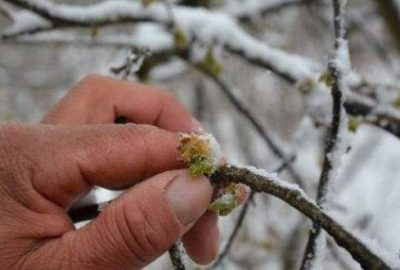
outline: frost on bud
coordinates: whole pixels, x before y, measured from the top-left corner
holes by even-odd
[[[178,148],[180,155],[180,159],[188,165],[190,175],[195,176],[205,175],[208,176],[213,174],[221,164],[222,156],[219,145],[214,136],[205,132],[195,132],[191,133],[184,133],[180,134],[180,144]],[[234,183],[228,183],[221,186],[219,186],[218,195],[216,199],[209,205],[209,209],[223,216],[230,214],[238,205],[240,197],[240,191],[238,185]]]
[[[229,183],[227,186],[219,190],[218,198],[213,201],[209,206],[209,210],[211,210],[217,213],[221,216],[225,216],[230,214],[238,205],[239,204],[240,192],[238,185],[234,183]]]
[[[206,175],[210,175],[214,173],[217,169],[219,164],[222,157],[220,150],[220,147],[215,138],[211,134],[204,132],[195,132],[188,134],[180,134],[180,144],[178,148],[180,155],[180,159],[186,163],[189,167],[189,173],[194,176]]]

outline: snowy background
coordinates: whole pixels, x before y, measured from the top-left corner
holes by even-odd
[[[245,103],[278,145],[287,153],[298,156],[293,165],[304,181],[304,189],[310,197],[315,197],[323,156],[323,145],[326,128],[314,126],[313,116],[329,116],[331,99],[328,90],[307,94],[297,90],[304,85],[305,74],[311,71],[317,75],[324,72],[333,46],[332,11],[330,1],[313,1],[309,4],[299,3],[304,1],[270,0],[194,0],[185,2],[205,4],[218,15],[196,21],[181,9],[175,9],[175,19],[182,29],[203,40],[205,44],[194,44],[194,59],[201,59],[215,37],[237,38],[234,47],[242,44],[257,56],[269,58],[284,70],[289,67],[299,81],[290,84],[268,69],[254,66],[218,44],[213,46],[214,56],[222,66],[224,76],[235,86],[235,94]],[[98,27],[63,28],[32,35],[18,36],[0,41],[0,121],[17,121],[36,122],[79,80],[91,73],[110,75],[110,67],[121,65],[129,52],[129,46],[144,45],[155,51],[174,46],[173,36],[157,23],[142,23],[124,23]],[[351,149],[343,156],[330,190],[331,206],[329,212],[348,228],[379,244],[385,252],[394,256],[400,256],[400,142],[398,138],[374,126],[362,124],[355,133],[347,132],[342,141]],[[147,81],[175,93],[186,106],[219,140],[228,159],[234,163],[249,164],[272,171],[281,164],[246,118],[242,116],[211,80],[177,57],[172,57],[151,69]],[[311,223],[288,205],[270,196],[257,194],[238,237],[224,265],[225,269],[297,269],[302,258]],[[372,83],[395,86],[389,95],[382,94],[385,104],[394,103],[400,96],[400,50],[374,1],[353,0],[348,3],[347,14],[350,22],[348,34],[353,70]],[[47,23],[22,12],[7,1],[0,1],[0,29],[10,34]],[[329,237],[324,269],[360,269],[346,251],[338,247]],[[234,226],[239,210],[230,216],[221,219],[222,247]],[[230,22],[242,17],[239,28],[270,50],[258,49],[246,36],[236,35]],[[82,6],[76,13],[99,1],[76,1],[58,0],[51,2]],[[169,264],[168,258],[162,258],[148,269],[166,269]],[[297,2],[263,14],[259,11],[284,2]],[[118,2],[131,2],[134,7],[143,5],[138,1],[115,1],[109,1],[110,7]],[[288,55],[279,56],[280,52],[304,56],[296,62]],[[96,199],[104,201],[107,193],[103,191]],[[285,170],[281,175],[283,179],[292,180]],[[175,6],[184,1],[173,1]],[[294,61],[285,63],[287,57]],[[18,14],[14,18],[6,14]],[[155,2],[156,7],[164,7]],[[139,80],[132,75],[131,80]],[[106,11],[100,10],[98,16]]]

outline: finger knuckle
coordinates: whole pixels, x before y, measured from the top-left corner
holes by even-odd
[[[76,92],[82,94],[89,94],[100,86],[102,85],[102,83],[105,79],[105,77],[101,75],[97,74],[90,74],[85,77],[80,81],[77,83],[73,89],[73,92]]]

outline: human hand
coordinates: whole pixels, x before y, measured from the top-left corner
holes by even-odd
[[[194,261],[204,264],[210,262],[217,254],[219,237],[216,215],[206,210],[212,196],[213,188],[205,177],[191,178],[177,158],[178,131],[190,131],[199,127],[184,107],[168,93],[149,86],[120,81],[100,76],[89,76],[81,82],[38,124],[5,124],[0,129],[0,247],[0,269],[139,269],[147,265],[165,252],[176,241],[182,237],[185,248]],[[115,190],[135,185],[106,207],[99,217],[83,228],[76,230],[65,211],[90,190],[93,184]],[[114,125],[114,120],[121,116],[136,124]]]

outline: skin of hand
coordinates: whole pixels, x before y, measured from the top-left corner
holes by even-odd
[[[195,130],[199,125],[173,96],[167,92],[148,86],[95,75],[91,75],[80,82],[61,100],[39,124],[6,123],[0,127],[0,269],[141,269],[166,252],[173,243],[181,238],[190,257],[200,264],[209,263],[217,255],[219,234],[216,214],[206,210],[214,192],[210,182],[204,177],[190,177],[177,158],[178,132]],[[106,207],[99,217],[83,228],[75,229],[66,212],[69,207],[85,195],[95,185],[111,189],[131,188],[121,196]],[[127,118],[129,123],[122,125],[114,124],[114,120],[121,116]]]

